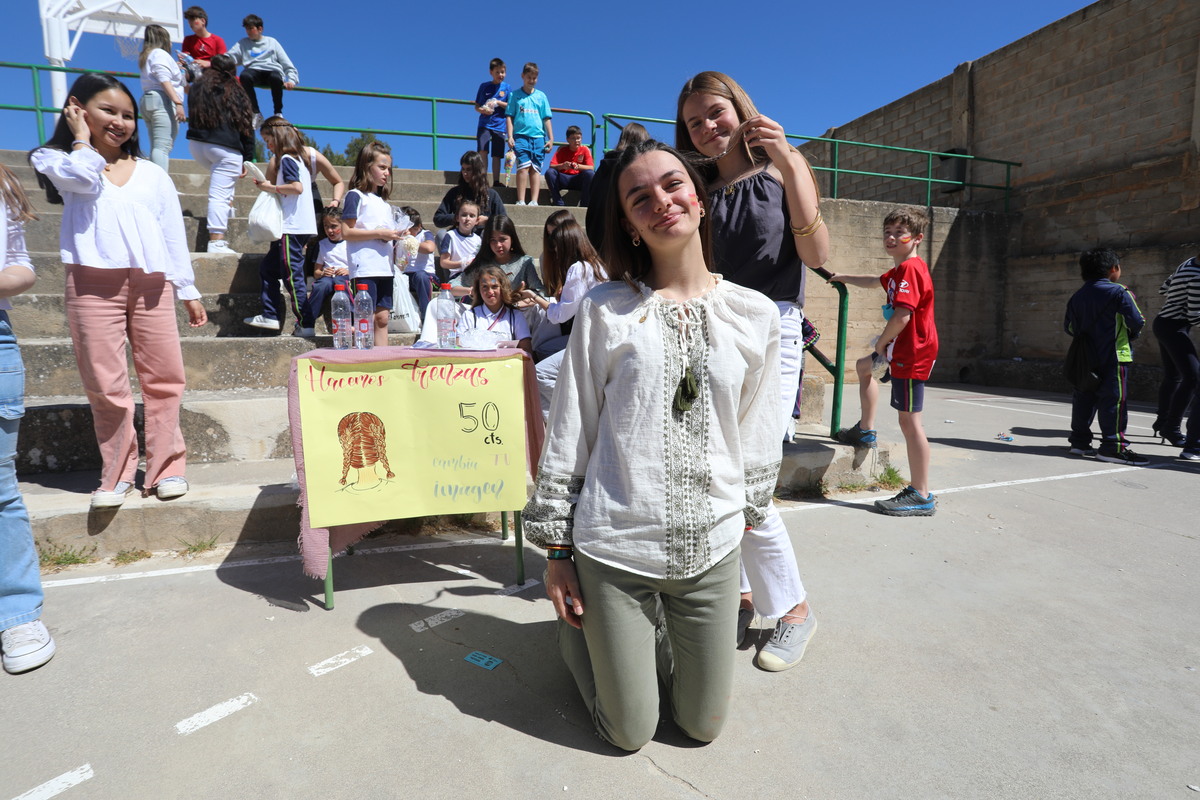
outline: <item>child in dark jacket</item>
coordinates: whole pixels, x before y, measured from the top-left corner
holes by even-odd
[[[1144,466],[1149,460],[1130,450],[1125,434],[1127,415],[1128,366],[1132,361],[1131,342],[1139,336],[1145,322],[1134,297],[1127,287],[1117,282],[1121,276],[1121,266],[1115,252],[1110,249],[1095,249],[1084,253],[1079,260],[1084,285],[1069,299],[1063,328],[1069,335],[1086,337],[1086,348],[1092,371],[1101,378],[1099,386],[1091,391],[1075,390],[1073,394],[1070,442],[1072,454],[1133,466]],[[1092,422],[1097,416],[1099,420],[1101,435],[1099,450],[1092,448]]]

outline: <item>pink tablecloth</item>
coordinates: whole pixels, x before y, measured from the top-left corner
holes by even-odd
[[[297,362],[304,358],[327,364],[358,364],[418,357],[449,357],[463,361],[478,361],[509,358],[518,353],[524,360],[524,408],[525,412],[527,464],[531,475],[535,474],[545,435],[533,361],[523,351],[505,350],[489,352],[384,347],[367,350],[337,350],[329,348],[316,349],[295,357],[292,362],[289,379],[288,409],[296,471],[300,488],[301,526],[299,540],[304,572],[310,576],[324,579],[327,571],[329,550],[337,555],[388,520],[311,529],[309,524],[302,436],[300,424],[299,391],[297,376]]]

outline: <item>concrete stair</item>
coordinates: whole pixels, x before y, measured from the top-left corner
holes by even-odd
[[[286,382],[292,357],[331,343],[321,320],[315,341],[287,336],[294,321],[285,320],[282,335],[247,327],[240,320],[260,311],[258,265],[267,248],[245,239],[245,217],[258,190],[248,180],[238,182],[228,238],[239,256],[205,253],[208,172],[190,160],[172,160],[170,172],[180,192],[197,281],[210,322],[201,329],[189,328],[181,308],[177,312],[188,381],[181,421],[188,448],[190,493],[173,501],[133,497],[118,511],[89,512],[88,495],[96,486],[100,459],[92,428],[91,411],[80,384],[63,308],[64,271],[57,249],[62,207],[48,204],[22,152],[0,151],[0,160],[19,176],[41,218],[26,225],[27,243],[39,277],[33,291],[16,298],[10,316],[26,361],[26,412],[18,449],[18,470],[38,541],[73,547],[95,547],[97,556],[111,555],[123,549],[173,550],[185,542],[214,535],[222,542],[293,540],[299,531],[291,443],[287,419]],[[887,448],[865,455],[833,443],[815,427],[787,449],[781,483],[790,489],[845,475],[873,476],[888,462]],[[396,169],[392,205],[415,205],[431,230],[433,213],[447,189],[457,181],[457,172]],[[540,256],[542,223],[554,210],[544,189],[538,207],[515,207],[515,189],[499,189],[528,254]],[[809,377],[803,422],[818,423],[824,417],[822,381]],[[392,335],[391,344],[409,344],[413,337]],[[130,372],[135,392],[141,390],[131,361]],[[320,177],[322,196],[330,197],[330,186]],[[407,530],[419,529],[420,521],[403,522]],[[584,209],[567,206],[583,222]],[[566,193],[567,203],[576,202],[575,193]],[[347,180],[351,168],[338,168]]]

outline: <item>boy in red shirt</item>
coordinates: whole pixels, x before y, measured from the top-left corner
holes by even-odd
[[[573,125],[567,128],[567,144],[557,149],[545,174],[547,185],[554,206],[565,206],[559,192],[566,189],[579,189],[581,193],[580,207],[585,207],[589,205],[591,181],[594,175],[594,166],[593,157],[588,147],[582,144],[582,130],[578,127]]]
[[[205,10],[198,6],[191,6],[184,13],[184,17],[192,30],[192,34],[185,37],[182,44],[182,53],[192,57],[196,66],[200,69],[208,69],[212,57],[227,52],[226,44],[223,39],[207,30],[208,19]],[[185,58],[181,54],[180,61],[181,65],[187,66]]]
[[[922,210],[910,207],[893,210],[883,221],[884,250],[893,258],[894,267],[881,276],[834,274],[829,280],[862,287],[882,285],[888,301],[883,310],[886,325],[876,342],[874,351],[855,362],[860,384],[861,420],[852,427],[838,432],[836,440],[859,447],[876,447],[874,420],[878,399],[878,384],[873,373],[886,367],[892,384],[891,406],[898,410],[913,482],[892,499],[875,501],[876,508],[884,514],[896,516],[933,516],[937,501],[929,490],[929,445],[922,425],[923,392],[938,353],[938,341],[934,316],[934,288],[927,265],[916,253],[930,220]],[[886,382],[889,376],[885,374],[878,382]]]

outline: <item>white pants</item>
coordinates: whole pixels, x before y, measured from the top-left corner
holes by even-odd
[[[785,526],[772,502],[762,525],[745,533],[742,542],[741,593],[753,592],[754,607],[765,618],[779,618],[806,599],[806,592],[801,580],[793,548]],[[776,302],[781,318],[780,372],[781,376],[781,436],[786,440],[791,424],[803,363],[802,328],[803,310],[794,302]]]
[[[242,172],[243,159],[241,153],[226,147],[209,143],[189,140],[189,148],[194,160],[210,169],[210,181],[207,210],[207,225],[209,234],[223,234],[227,231],[235,185]]]

